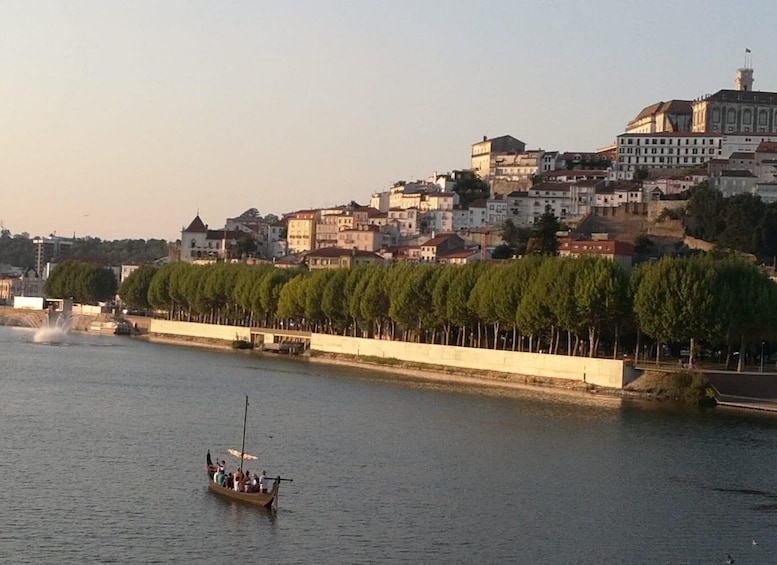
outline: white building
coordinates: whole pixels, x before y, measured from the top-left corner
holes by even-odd
[[[498,160],[508,154],[525,151],[525,143],[509,135],[491,138],[484,136],[483,140],[472,145],[471,164],[471,170],[475,172],[480,178],[488,182],[494,174]]]
[[[622,134],[617,137],[617,163],[611,175],[612,180],[631,180],[637,169],[645,169],[649,171],[672,169],[678,170],[697,167],[706,163],[720,152],[722,135],[715,133],[691,132],[640,134]]]

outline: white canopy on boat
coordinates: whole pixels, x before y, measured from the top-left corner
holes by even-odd
[[[234,449],[227,449],[230,454],[243,460],[256,460],[259,458],[256,456],[245,453],[242,453],[238,450]]]

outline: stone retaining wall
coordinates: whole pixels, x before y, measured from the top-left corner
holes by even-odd
[[[545,378],[559,378],[606,387],[620,389],[637,376],[635,370],[622,361],[604,359],[495,350],[358,338],[321,334],[311,334],[311,350],[329,353],[395,359],[404,361],[472,370],[492,371]]]
[[[405,362],[449,367],[455,369],[478,370],[544,378],[566,379],[598,386],[620,389],[636,378],[638,373],[631,365],[619,360],[530,353],[370,339],[312,333],[310,337],[310,350],[316,352],[378,358],[394,359]],[[155,334],[207,340],[219,340],[230,342],[237,339],[251,340],[251,328],[235,326],[227,326],[160,320],[151,321],[149,332],[151,336]]]

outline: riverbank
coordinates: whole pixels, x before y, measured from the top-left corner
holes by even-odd
[[[518,374],[491,370],[456,368],[440,365],[404,361],[394,358],[363,356],[310,351],[303,355],[294,357],[294,361],[299,361],[356,368],[367,369],[389,375],[398,380],[449,386],[471,393],[499,394],[503,391],[529,391],[546,396],[589,397],[598,397],[615,399],[624,398],[655,401],[659,400],[676,399],[676,395],[666,392],[677,388],[671,385],[672,377],[660,372],[651,373],[644,381],[640,376],[625,388],[611,388],[575,380]],[[151,342],[183,346],[189,346],[220,350],[233,350],[231,342],[221,339],[145,332],[134,339],[145,339]],[[278,356],[278,353],[269,353],[258,350],[245,350],[241,354]]]
[[[679,373],[653,372],[645,378],[629,364],[613,360],[466,348],[376,340],[319,334],[306,334],[297,338],[309,340],[310,348],[302,357],[310,362],[364,368],[390,375],[394,379],[421,381],[445,386],[468,387],[473,392],[519,390],[527,390],[550,395],[581,395],[648,400],[652,401],[671,400],[694,405],[709,403],[711,396],[703,375],[686,371]],[[256,336],[273,341],[276,330],[223,326],[162,320],[145,320],[147,325],[139,323],[143,339],[160,343],[231,350],[235,339],[250,339],[252,344]],[[251,351],[245,349],[244,354],[265,355],[280,355],[262,351],[261,347]]]

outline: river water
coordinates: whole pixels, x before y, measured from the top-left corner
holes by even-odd
[[[0,327],[0,470],[3,480],[0,514],[0,561],[10,563],[554,563],[566,564],[724,563],[728,553],[739,563],[777,563],[777,417],[726,410],[683,411],[656,404],[630,403],[611,398],[559,397],[525,391],[493,393],[391,378],[385,373],[315,364],[300,360],[154,344],[125,338],[71,334],[62,346],[33,343],[33,330]],[[279,511],[273,513],[225,501],[208,492],[204,467],[206,448],[229,461],[226,448],[240,448],[245,394],[250,397],[246,451],[261,456],[254,469],[294,479],[282,485]]]

